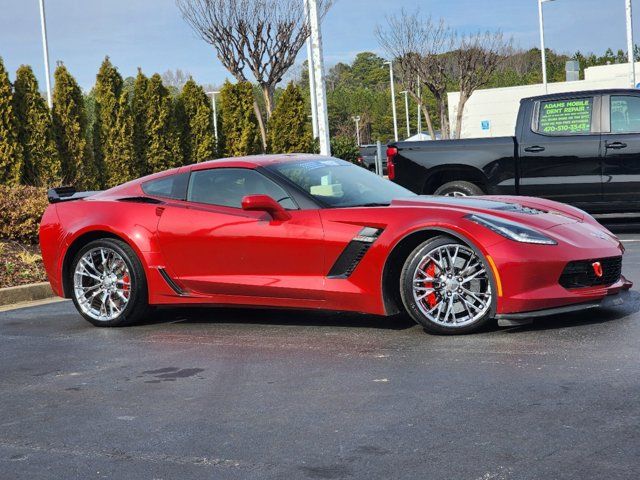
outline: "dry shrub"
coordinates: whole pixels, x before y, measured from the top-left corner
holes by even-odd
[[[44,211],[48,204],[46,189],[42,188],[26,186],[0,186],[0,238],[2,239],[34,244],[38,242],[38,230],[40,221]]]

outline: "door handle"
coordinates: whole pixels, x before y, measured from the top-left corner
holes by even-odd
[[[607,142],[605,143],[605,147],[608,149],[622,149],[627,147],[627,144],[622,142],[616,142],[612,142],[611,143]]]
[[[539,146],[530,146],[532,147],[528,147],[524,148],[524,151],[527,152],[532,153],[536,153],[541,152],[545,150],[545,147]]]

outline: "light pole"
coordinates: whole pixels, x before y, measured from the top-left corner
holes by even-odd
[[[385,65],[389,65],[390,72],[390,76],[391,94],[393,115],[394,129],[394,138],[397,143],[398,139],[398,134],[397,117],[395,95],[394,76],[393,69],[393,65],[392,61],[383,62]]]
[[[211,96],[213,115],[214,132],[216,143],[216,147],[217,145],[218,141],[218,137],[217,114],[217,108],[215,96],[221,92],[218,91],[209,91],[211,92],[206,92],[206,94]]]
[[[44,0],[39,0],[40,11],[41,25],[41,29],[43,46],[44,58],[45,70],[45,74],[47,93],[47,102],[50,109],[52,108],[52,99],[50,79],[49,58],[45,13]]]
[[[632,0],[626,0],[626,9],[627,43],[628,52],[629,72],[629,81],[632,88],[635,88],[636,84],[635,71],[635,65],[634,44],[633,37],[632,14]]]
[[[322,47],[322,38],[320,28],[320,21],[317,0],[308,0],[308,6],[309,10],[308,15],[311,32],[311,48],[313,63],[313,70],[316,92],[315,99],[317,107],[318,127],[318,135],[320,147],[320,153],[327,156],[331,155],[326,94],[326,88],[324,76],[324,69]]]
[[[541,54],[543,81],[545,93],[548,93],[547,73],[546,68],[546,55],[544,39],[544,24],[543,11],[542,4],[546,2],[550,2],[555,0],[538,0],[539,20],[540,36]]]
[[[417,95],[418,99],[417,114],[417,133],[420,135],[422,132],[421,105],[422,107],[421,89],[420,78],[418,75],[417,82]]]
[[[313,56],[311,42],[311,36],[310,34],[306,41],[307,54],[308,70],[310,94],[310,100],[312,115],[311,114],[313,137],[314,139],[318,138],[318,119],[317,104],[315,100],[316,96],[316,87],[314,73]],[[305,15],[306,17],[307,23],[309,23],[309,11],[308,0],[304,0]]]
[[[361,117],[359,116],[353,116],[352,119],[355,123],[356,127],[356,132],[357,144],[359,148],[361,144],[359,124]]]
[[[409,92],[405,90],[399,93],[404,94],[405,100],[406,125],[407,133],[407,137],[408,139],[411,135],[410,130],[410,122],[409,103],[408,94]]]

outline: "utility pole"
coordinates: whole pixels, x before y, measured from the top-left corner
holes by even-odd
[[[397,116],[395,96],[395,89],[394,80],[393,65],[392,61],[383,62],[386,66],[388,63],[390,71],[390,76],[391,94],[393,115],[394,129],[394,136],[396,143],[398,140],[398,133]]]
[[[628,59],[629,65],[629,81],[632,88],[636,88],[635,64],[634,45],[633,36],[632,13],[632,0],[626,0],[626,16],[627,38]]]
[[[41,24],[41,28],[43,47],[44,58],[45,72],[46,86],[47,90],[47,102],[50,110],[52,107],[52,98],[50,78],[49,60],[48,43],[47,39],[46,22],[44,0],[39,0],[40,12]]]
[[[211,96],[213,115],[214,134],[216,142],[216,148],[217,146],[218,140],[218,136],[217,113],[217,108],[215,96],[219,93],[221,92],[217,91],[209,91],[211,92],[206,92],[206,94]]]
[[[311,108],[312,114],[312,125],[313,137],[314,139],[318,138],[318,119],[317,104],[315,100],[316,96],[316,87],[314,75],[314,71],[313,56],[311,42],[311,36],[310,34],[306,41],[307,54],[308,70]],[[309,23],[309,9],[308,0],[304,0],[305,15],[306,17],[307,23]]]
[[[318,127],[318,135],[320,146],[320,153],[327,156],[331,155],[326,94],[326,88],[324,76],[324,70],[322,46],[322,37],[320,27],[320,21],[317,0],[308,0],[309,4],[309,20],[311,32],[311,47],[313,63],[313,68],[316,91],[315,100],[317,105]]]
[[[404,94],[405,100],[406,125],[407,133],[407,137],[408,139],[411,135],[410,130],[410,122],[409,103],[408,94],[409,92],[405,90],[399,93]]]
[[[361,144],[360,133],[359,124],[361,117],[359,116],[353,116],[352,119],[355,123],[356,127],[356,132],[357,144],[359,148]]]

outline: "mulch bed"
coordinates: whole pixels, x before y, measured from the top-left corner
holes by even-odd
[[[46,275],[38,246],[34,245],[22,244],[14,241],[0,240],[0,288],[23,285],[31,283],[47,281]]]

